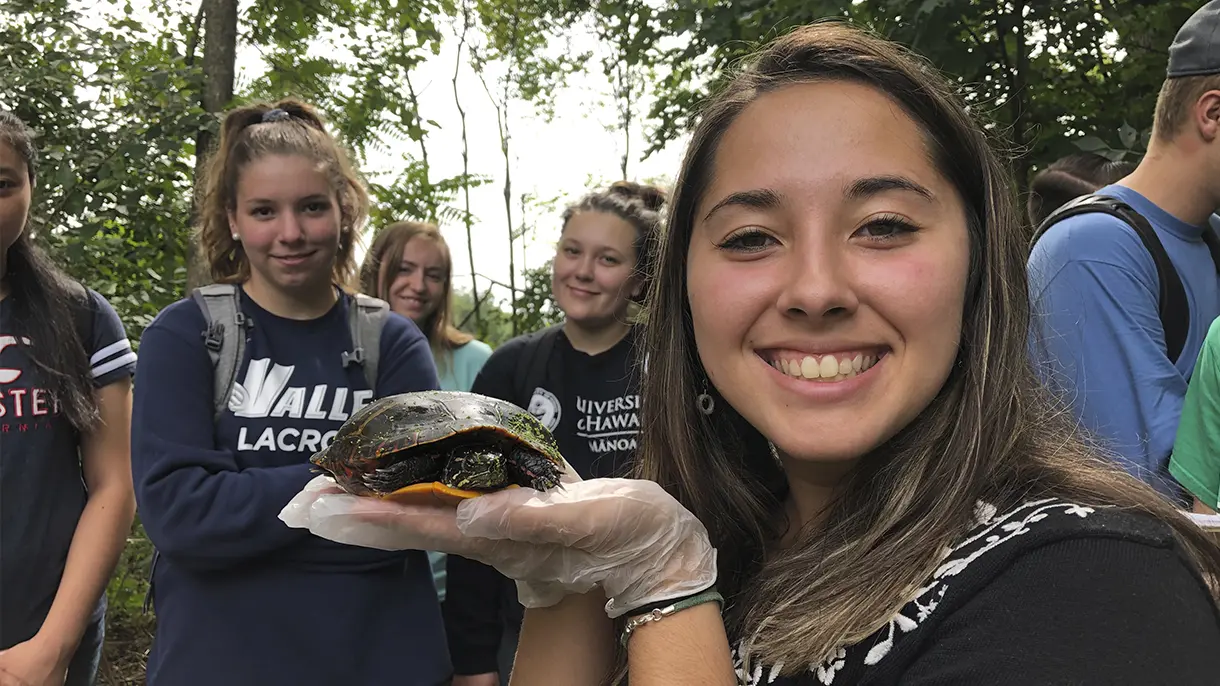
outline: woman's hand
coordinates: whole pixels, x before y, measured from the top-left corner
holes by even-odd
[[[308,529],[316,535],[342,543],[389,550],[435,550],[459,555],[488,564],[518,582],[519,599],[525,607],[549,607],[568,594],[582,594],[600,585],[608,598],[606,613],[614,619],[640,606],[697,593],[716,582],[716,553],[701,522],[658,485],[649,481],[626,479],[599,479],[569,482],[545,493],[526,488],[510,489],[473,498],[454,507],[409,505],[344,493],[327,477],[316,478],[279,515],[290,526]]]
[[[53,645],[37,636],[0,652],[0,686],[64,686],[68,662]]]

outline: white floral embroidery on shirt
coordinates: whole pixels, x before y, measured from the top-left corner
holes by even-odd
[[[846,652],[845,648],[839,648],[831,657],[819,665],[811,666],[811,670],[822,684],[831,684],[837,672],[845,666],[846,662]]]
[[[973,515],[974,526],[969,536],[943,552],[942,562],[926,585],[919,589],[903,608],[892,617],[887,626],[873,636],[881,637],[865,654],[861,662],[865,666],[875,666],[888,655],[898,637],[915,630],[935,612],[947,590],[949,579],[959,574],[981,557],[1001,545],[1030,531],[1030,526],[1044,520],[1056,510],[1083,518],[1095,512],[1094,508],[1048,498],[1029,502],[1001,515],[995,506],[981,501],[976,503]],[[768,669],[760,662],[755,662],[747,675],[739,643],[731,650],[739,686],[759,686],[772,683],[778,678],[783,664],[777,664]],[[836,678],[847,666],[849,659],[846,646],[840,646],[822,663],[809,665],[809,672],[824,686],[832,686]]]

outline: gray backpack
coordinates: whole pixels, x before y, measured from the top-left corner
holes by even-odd
[[[214,418],[218,419],[229,404],[246,344],[246,330],[252,325],[241,311],[238,287],[233,284],[211,284],[194,289],[192,297],[205,315],[207,327],[202,334],[214,367]],[[375,393],[379,358],[381,330],[389,310],[388,302],[357,292],[353,297],[349,312],[349,324],[353,345],[353,351],[342,353],[343,368],[355,363],[361,366],[369,386]]]

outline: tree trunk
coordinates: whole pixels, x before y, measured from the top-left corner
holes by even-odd
[[[630,155],[630,128],[632,117],[631,111],[632,105],[632,73],[630,65],[624,65],[622,69],[623,86],[621,92],[622,100],[621,104],[622,112],[622,121],[624,140],[624,152],[621,162],[621,179],[628,180],[628,166]]]
[[[232,100],[235,82],[235,69],[238,11],[237,0],[202,0],[201,10],[204,18],[205,39],[202,65],[205,81],[201,102],[203,109],[210,113],[222,113]],[[193,237],[188,244],[188,265],[187,286],[188,290],[208,282],[210,278],[207,265],[203,263],[197,238]],[[214,138],[210,130],[204,128],[197,134],[195,179],[197,188],[202,177]],[[196,225],[199,211],[197,194],[192,194],[192,225]]]
[[[518,336],[518,322],[517,291],[515,283],[515,242],[514,238],[515,228],[513,224],[512,208],[511,163],[509,144],[508,104],[509,92],[507,77],[504,92],[504,112],[502,130],[502,149],[505,166],[505,176],[504,195],[509,245],[509,260],[510,270],[509,277],[511,312],[511,333],[513,337]]]
[[[477,338],[482,338],[486,336],[481,316],[480,299],[478,295],[477,279],[473,247],[469,173],[469,153],[466,116],[460,101],[458,79],[464,53],[466,37],[470,24],[469,0],[462,0],[462,17],[463,25],[456,52],[454,72],[452,82],[455,103],[460,118],[462,138],[463,186],[465,209],[464,218],[471,282],[471,298]]]
[[[518,334],[518,303],[515,279],[515,253],[514,228],[512,216],[512,200],[509,113],[510,87],[512,83],[514,62],[520,60],[517,53],[520,28],[520,12],[515,12],[511,28],[512,32],[510,41],[509,62],[505,76],[502,103],[503,115],[501,129],[502,152],[504,157],[505,175],[504,196],[509,244],[509,259],[510,271],[509,275],[511,322],[511,335],[515,338]]]

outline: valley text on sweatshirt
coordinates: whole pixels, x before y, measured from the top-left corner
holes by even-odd
[[[343,366],[341,355],[353,348],[346,315],[352,300],[345,294],[326,315],[308,322],[278,317],[260,307],[242,292],[241,309],[252,324],[229,407],[213,425],[213,368],[202,338],[206,319],[189,298],[165,309],[142,335],[133,417],[133,472],[141,521],[160,554],[152,578],[157,628],[148,663],[148,684],[173,686],[293,684],[297,686],[447,683],[451,671],[439,607],[424,551],[390,552],[338,544],[285,525],[277,516],[285,504],[317,474],[307,460],[330,442],[343,421],[376,397],[438,388],[437,374],[426,339],[408,319],[390,313],[382,331],[375,397],[358,365]]]

